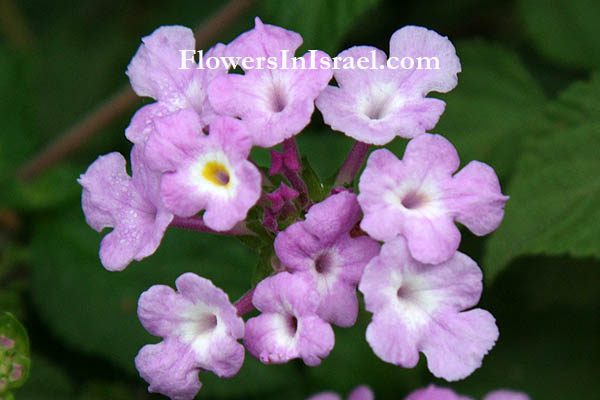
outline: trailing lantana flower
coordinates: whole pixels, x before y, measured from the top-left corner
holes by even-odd
[[[453,391],[449,389],[440,387],[433,385],[429,385],[428,387],[416,390],[403,399],[406,400],[473,400],[471,397],[463,396],[457,394]],[[516,392],[509,390],[496,390],[486,395],[482,400],[530,400],[529,396],[521,392]],[[348,400],[374,400],[375,396],[372,390],[367,386],[362,385],[354,389],[348,397]],[[311,396],[307,400],[339,400],[343,399],[337,393],[331,392],[322,392]]]
[[[374,395],[372,390],[368,386],[362,385],[352,390],[352,391],[348,396],[348,400],[374,400]],[[342,400],[341,396],[334,392],[323,392],[313,395],[306,400]]]
[[[343,327],[349,327],[355,323],[358,313],[358,300],[356,294],[356,289],[365,266],[379,251],[379,244],[374,240],[366,236],[351,237],[350,233],[360,219],[361,212],[355,194],[344,191],[329,197],[322,202],[314,205],[310,208],[305,220],[292,225],[278,235],[274,243],[276,253],[284,267],[288,270],[310,282],[318,291],[320,298],[317,314],[325,320]]]
[[[373,314],[373,318],[367,329],[366,336],[368,342],[377,356],[387,362],[409,368],[415,367],[419,360],[419,350],[425,354],[429,370],[436,376],[451,381],[465,378],[481,365],[483,356],[492,348],[498,337],[498,331],[493,316],[483,309],[469,309],[476,305],[482,292],[482,273],[476,263],[464,254],[457,252],[449,260],[437,265],[428,265],[418,262],[411,256],[404,238],[399,237],[382,245],[381,251],[366,267],[358,289],[364,294],[365,308]]]
[[[281,272],[273,276],[265,279],[257,285],[252,298],[253,305],[261,312],[260,316],[249,319],[246,323],[244,343],[249,352],[264,363],[284,363],[295,358],[301,358],[308,366],[315,366],[321,364],[321,359],[329,354],[334,345],[334,333],[332,327],[316,314],[320,301],[320,295],[312,285],[302,277],[285,272]]]
[[[302,59],[306,68],[293,68],[294,53],[302,43],[302,38],[299,34],[271,25],[266,25],[257,17],[255,21],[255,28],[241,35],[228,45],[225,51],[226,56],[239,57],[249,57],[255,60],[263,60],[265,64],[260,69],[258,65],[244,70],[244,75],[230,74],[217,77],[211,83],[208,90],[208,97],[212,106],[218,113],[240,118],[244,123],[253,139],[254,146],[271,147],[301,132],[309,124],[314,108],[314,100],[320,94],[332,77],[331,69],[322,67],[322,59],[330,60],[328,55],[321,51],[305,54]],[[269,59],[274,60],[279,68],[269,68],[266,63]],[[311,67],[311,57],[315,59],[314,68]]]
[[[407,146],[402,161],[387,149],[377,150],[370,155],[367,166],[360,178],[358,200],[365,214],[360,227],[376,239],[386,241],[402,234],[406,239],[413,258],[425,263],[439,263],[451,258],[458,248],[461,236],[454,222],[460,222],[477,235],[485,235],[495,230],[502,220],[507,196],[502,195],[498,179],[493,169],[484,163],[473,161],[452,177],[460,165],[458,154],[450,142],[438,135],[425,134],[410,141]]]
[[[298,358],[313,367],[332,351],[335,340],[331,324],[350,328],[358,316],[357,284],[373,317],[365,335],[375,354],[386,362],[413,368],[423,351],[433,375],[449,380],[463,379],[478,367],[499,336],[493,316],[486,311],[474,308],[482,292],[481,271],[472,259],[456,251],[461,238],[455,220],[481,236],[495,230],[502,219],[505,200],[496,176],[490,166],[474,161],[457,173],[459,158],[451,144],[440,136],[424,133],[436,124],[445,106],[442,101],[425,97],[430,91],[447,92],[456,85],[460,64],[450,41],[425,28],[405,27],[391,37],[390,57],[409,57],[420,62],[439,63],[439,68],[408,70],[387,68],[385,53],[370,47],[354,47],[339,54],[342,58],[374,55],[379,70],[338,70],[335,75],[339,87],[326,87],[332,76],[329,55],[313,50],[297,61],[291,59],[303,40],[299,34],[255,20],[256,26],[227,45],[218,44],[204,56],[252,57],[270,65],[245,67],[244,74],[228,74],[227,67],[199,69],[180,52],[195,49],[192,31],[176,26],[159,28],[144,40],[126,71],[137,94],[157,100],[137,111],[125,133],[134,144],[131,156],[132,176],[127,176],[124,157],[115,152],[97,159],[79,181],[83,187],[82,204],[88,222],[93,229],[114,228],[101,242],[100,259],[107,269],[120,270],[133,260],[139,260],[155,252],[168,225],[246,237],[240,239],[258,250],[260,262],[253,275],[259,283],[232,306],[226,294],[204,278],[189,272],[176,279],[177,292],[165,285],[154,286],[140,296],[138,314],[144,328],[164,341],[141,348],[135,364],[151,390],[181,400],[192,399],[201,387],[197,372],[208,369],[223,378],[235,375],[243,363],[244,349],[264,363],[275,364]],[[294,137],[309,124],[316,100],[327,124],[358,140],[331,185],[323,182],[300,155]],[[402,161],[385,149],[373,151],[359,182],[360,194],[352,193],[356,177],[368,153],[369,144],[385,144],[397,136],[411,138]],[[282,153],[272,149],[270,168],[259,168],[250,157],[252,146],[271,147],[281,143]],[[349,396],[353,400],[374,398],[369,388],[360,387]],[[256,309],[261,313],[244,323],[241,317]],[[428,388],[414,396],[449,392]],[[324,393],[317,398],[339,399],[334,393]],[[293,68],[294,63],[306,63],[307,69]]]
[[[438,387],[434,385],[431,385],[426,388],[416,390],[403,399],[406,400],[473,400],[471,397],[463,396],[457,394],[450,389]],[[487,394],[482,400],[530,400],[529,396],[521,392],[510,391],[506,390],[497,390]],[[371,389],[367,386],[362,385],[354,389],[349,395],[348,400],[374,400],[375,397]],[[331,392],[321,392],[310,397],[306,400],[341,400],[341,398],[337,393]]]
[[[196,113],[190,110],[182,110],[168,116],[155,120],[156,131],[148,140],[145,147],[147,160],[153,169],[163,172],[160,193],[165,206],[178,216],[190,217],[205,209],[203,217],[208,227],[218,231],[223,231],[233,228],[236,223],[245,219],[247,213],[260,197],[261,181],[260,171],[247,159],[251,148],[251,140],[238,120],[227,117],[220,117],[211,123],[209,135],[205,135],[202,131],[201,121]]]
[[[368,60],[375,59],[377,69],[343,68],[334,71],[334,77],[340,87],[328,86],[318,98],[316,104],[323,115],[324,121],[334,129],[362,142],[379,145],[387,144],[397,136],[412,138],[425,132],[435,126],[444,110],[446,104],[438,99],[424,97],[431,91],[448,92],[457,85],[457,74],[462,70],[451,41],[435,32],[421,27],[407,26],[395,32],[390,39],[390,60],[382,50],[367,46],[356,46],[342,52],[336,56],[343,59],[352,58],[357,62],[362,57]],[[414,64],[402,65],[404,58]],[[426,65],[414,65],[415,61]]]
[[[182,69],[182,58],[181,51],[195,50],[195,41],[193,33],[190,28],[179,26],[165,26],[157,29],[150,35],[142,39],[143,43],[138,50],[128,66],[127,71],[133,89],[139,96],[152,98],[158,101],[143,107],[135,114],[125,133],[128,139],[134,143],[143,143],[154,129],[153,123],[154,119],[182,109],[192,109],[201,117],[203,126],[208,124],[215,116],[207,99],[207,93],[208,84],[217,76],[228,73],[226,67],[221,65],[213,69],[198,69],[196,63],[188,61]],[[217,57],[223,55],[225,48],[224,44],[218,44],[206,52],[205,57]]]
[[[441,388],[434,385],[431,385],[426,388],[415,391],[405,398],[405,400],[472,400],[472,398],[470,397],[459,395],[450,389],[446,388]],[[488,393],[482,400],[530,400],[529,396],[521,392],[510,391],[506,390],[499,390]]]
[[[160,244],[165,231],[174,216],[164,206],[158,197],[158,175],[148,170],[140,147],[134,146],[131,155],[133,178],[126,174],[126,161],[122,155],[116,152],[99,157],[77,181],[83,186],[82,207],[88,224],[98,232],[107,227],[114,227],[113,231],[105,236],[100,247],[100,259],[105,268],[112,271],[122,270],[133,260],[140,260],[154,253]]]
[[[208,280],[191,273],[187,273],[180,276],[176,281],[177,292],[168,286],[160,285],[153,286],[141,295],[138,305],[138,317],[148,333],[165,338],[161,343],[144,346],[136,357],[135,362],[140,375],[150,384],[149,391],[161,393],[168,396],[172,399],[183,400],[193,399],[201,387],[198,375],[199,370],[208,370],[220,377],[230,377],[235,375],[241,367],[244,359],[244,347],[236,341],[244,336],[244,322],[237,314],[237,310],[230,302],[226,293],[216,287]]]

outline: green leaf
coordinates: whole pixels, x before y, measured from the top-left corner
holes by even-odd
[[[312,168],[318,177],[327,177],[332,175],[342,164],[353,144],[354,140],[339,132],[333,132],[328,128],[318,131],[307,131],[297,136],[297,140],[300,153],[306,156]]]
[[[131,373],[135,374],[133,359],[142,345],[159,341],[147,334],[137,319],[136,310],[137,300],[141,293],[156,284],[164,284],[173,287],[175,279],[184,272],[193,272],[212,280],[214,284],[226,291],[232,301],[249,289],[252,269],[256,262],[256,256],[233,238],[174,229],[169,230],[157,252],[141,262],[133,262],[125,271],[112,273],[103,269],[98,258],[99,243],[102,235],[95,232],[85,224],[81,211],[74,207],[72,211],[54,218],[41,219],[35,229],[32,246],[32,289],[33,301],[40,314],[53,331],[70,345],[87,352],[104,356]]]
[[[600,382],[597,378],[597,366],[600,362],[598,340],[600,316],[597,305],[600,292],[597,283],[600,278],[600,263],[566,257],[544,257],[536,256],[519,259],[483,293],[484,304],[480,306],[491,312],[496,319],[500,334],[497,344],[483,360],[483,365],[467,379],[453,384],[453,390],[476,399],[481,399],[491,390],[501,387],[525,392],[533,399],[571,400],[596,398],[600,390]]]
[[[587,122],[591,120],[598,120],[600,113],[600,74],[600,70],[593,73],[588,81],[577,81],[558,95],[558,98],[547,105],[545,109],[546,120],[551,124],[550,129],[557,130],[566,128]]]
[[[263,8],[264,22],[280,26],[298,32],[303,36],[304,42],[309,49],[320,49],[332,55],[340,50],[339,46],[344,36],[364,13],[379,3],[379,0],[290,0],[286,1],[272,0],[266,0],[261,3]]]
[[[504,221],[498,231],[494,233],[488,242],[483,265],[488,277],[492,278],[515,257],[528,254],[567,254],[577,257],[593,256],[600,257],[600,248],[597,241],[600,236],[600,182],[596,173],[600,170],[600,134],[600,121],[595,121],[558,131],[551,137],[535,141],[519,161],[513,178],[506,191],[511,197],[507,204]]]
[[[264,365],[246,353],[246,357],[243,365],[239,373],[232,378],[228,379],[219,378],[211,373],[205,373],[200,375],[203,386],[197,398],[212,398],[216,399],[229,398],[247,399],[253,397],[264,399],[269,398],[275,399],[288,398],[285,396],[281,396],[281,392],[290,387],[290,383],[293,382],[294,386],[300,381],[301,377],[300,371],[294,363],[290,363],[286,365]],[[273,398],[264,395],[267,394],[274,394]]]
[[[26,330],[14,316],[8,312],[2,312],[0,315],[0,395],[4,394],[8,391],[22,386],[28,378],[30,365],[29,344],[29,339]]]
[[[254,286],[267,277],[273,274],[274,270],[273,264],[275,255],[273,245],[272,243],[258,249],[259,258],[252,275],[252,286]]]
[[[9,190],[0,195],[0,205],[9,208],[20,211],[37,211],[60,205],[65,202],[81,196],[81,188],[76,184],[76,180],[85,168],[78,165],[58,165],[44,173],[32,181],[23,181],[14,176],[3,182]]]
[[[600,45],[597,39],[600,34],[600,26],[597,19],[600,14],[600,3],[594,0],[519,0],[518,5],[519,13],[524,22],[524,26],[538,52],[552,61],[568,67],[592,69],[600,66]]]
[[[335,328],[335,346],[328,357],[323,360],[321,365],[313,368],[309,368],[307,372],[315,388],[310,389],[314,392],[318,390],[330,390],[340,393],[348,393],[359,384],[368,384],[374,391],[377,398],[400,398],[398,393],[408,393],[411,388],[424,387],[428,382],[428,378],[424,379],[423,373],[425,366],[422,360],[415,369],[404,369],[381,360],[374,354],[365,337],[365,332],[372,318],[371,314],[365,311],[361,303],[359,316],[356,324],[347,329]]]
[[[507,204],[504,221],[488,242],[483,267],[491,279],[504,268],[515,257],[530,254],[569,254],[575,256],[600,256],[599,249],[596,245],[600,224],[600,215],[593,203],[600,198],[598,181],[591,172],[600,169],[600,157],[597,150],[600,124],[600,72],[596,72],[588,82],[576,82],[560,94],[557,99],[547,104],[537,126],[543,129],[524,142],[523,157],[519,159],[514,176],[505,192],[512,197]]]
[[[324,187],[323,183],[310,164],[307,157],[303,155],[302,160],[302,169],[301,176],[307,186],[310,199],[315,203],[320,202],[325,199],[328,194],[325,187]]]
[[[34,352],[32,355],[32,367],[30,377],[26,384],[16,392],[18,399],[31,400],[46,400],[69,399],[74,398],[74,386],[67,373],[64,369],[60,360],[53,361]]]
[[[489,164],[497,170],[498,175],[507,176],[515,161],[515,156],[520,150],[520,143],[530,130],[530,126],[536,122],[535,117],[539,116],[545,102],[545,98],[541,90],[514,52],[498,44],[492,44],[479,40],[473,40],[457,43],[457,53],[460,58],[463,72],[459,76],[458,86],[452,91],[439,97],[446,101],[446,109],[434,131],[445,136],[455,145],[464,164],[475,159]]]
[[[34,149],[37,142],[32,125],[33,117],[31,102],[32,95],[30,77],[30,65],[29,60],[6,48],[0,42],[0,94],[0,115],[2,115],[2,132],[0,136],[0,178],[5,178],[13,173]]]

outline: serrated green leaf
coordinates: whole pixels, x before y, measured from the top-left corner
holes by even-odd
[[[597,242],[600,237],[600,181],[597,174],[600,169],[600,120],[557,131],[552,137],[534,142],[519,162],[514,176],[506,191],[512,197],[507,204],[504,221],[498,231],[493,234],[488,243],[483,266],[489,278],[493,278],[510,260],[518,256],[528,254],[568,254],[576,257],[589,256],[600,257],[600,247]]]
[[[311,49],[320,49],[331,54],[340,50],[339,46],[344,36],[358,19],[367,11],[378,4],[379,0],[290,0],[286,1],[272,0],[264,0],[262,5],[266,23],[278,25],[300,33],[303,37],[305,44]]]
[[[556,130],[570,127],[593,120],[598,120],[600,115],[600,70],[593,73],[588,81],[577,81],[558,95],[557,99],[548,104],[545,108],[545,116],[547,121],[551,124],[550,129]]]
[[[498,44],[491,44],[478,39],[457,43],[457,53],[460,58],[463,72],[459,74],[458,86],[450,93],[438,96],[446,102],[446,109],[434,131],[445,136],[455,145],[464,164],[474,159],[488,163],[497,170],[498,175],[507,176],[515,162],[522,139],[530,133],[530,126],[536,122],[536,117],[540,115],[545,103],[545,97],[535,81],[514,52]]]
[[[600,13],[600,3],[594,0],[519,0],[518,5],[519,14],[524,22],[524,26],[537,50],[545,57],[564,66],[592,69],[600,67],[600,45],[597,39],[600,34],[600,27],[598,20]]]

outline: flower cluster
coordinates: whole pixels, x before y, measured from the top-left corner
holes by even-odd
[[[450,389],[438,387],[434,385],[431,385],[426,388],[416,390],[403,399],[406,400],[473,400],[472,398],[459,395]],[[495,390],[486,395],[482,400],[530,400],[530,397],[523,393],[506,390]],[[348,395],[348,400],[374,400],[375,396],[369,387],[363,385],[356,388]],[[341,400],[340,396],[333,392],[323,392],[311,396],[308,400]]]
[[[136,112],[124,134],[131,142],[131,176],[127,175],[125,158],[116,152],[98,158],[78,180],[83,187],[82,205],[88,224],[98,231],[111,226],[100,246],[100,259],[107,270],[119,270],[154,253],[168,227],[183,227],[200,231],[254,237],[257,250],[267,248],[267,271],[260,282],[235,303],[209,280],[190,272],[176,279],[176,290],[159,284],[150,288],[139,299],[138,316],[145,329],[164,341],[142,347],[134,363],[151,390],[179,400],[194,398],[201,387],[197,373],[208,370],[221,377],[231,377],[241,369],[246,351],[264,363],[284,363],[297,358],[310,366],[319,365],[336,344],[332,325],[347,328],[355,324],[359,311],[358,290],[363,294],[366,310],[373,314],[365,338],[379,359],[407,368],[415,367],[422,351],[433,375],[451,381],[470,376],[497,340],[498,330],[491,313],[475,307],[482,293],[482,272],[472,259],[457,251],[461,238],[456,221],[477,235],[489,234],[500,224],[506,200],[492,167],[474,160],[459,171],[459,156],[448,139],[429,133],[444,111],[445,102],[427,96],[430,91],[447,92],[455,87],[461,66],[451,41],[426,28],[407,26],[394,33],[390,42],[390,57],[435,57],[440,63],[438,69],[404,70],[387,68],[385,52],[364,45],[345,50],[339,56],[356,58],[375,53],[379,69],[248,69],[241,74],[223,69],[180,68],[180,50],[195,49],[192,31],[180,26],[166,26],[146,37],[126,70],[136,94],[157,100]],[[293,139],[309,124],[316,105],[328,126],[356,140],[333,185],[307,181],[306,166]],[[303,41],[299,34],[256,20],[255,27],[226,45],[217,43],[206,55],[269,58],[288,64]],[[402,160],[384,148],[369,153],[370,145],[385,145],[398,136],[409,139]],[[258,167],[249,157],[253,145],[273,149],[271,167]],[[350,398],[372,398],[372,392],[363,388]],[[329,60],[326,53],[312,51],[310,56]],[[442,398],[414,394],[409,399]],[[255,309],[259,316],[242,318]],[[357,175],[368,155],[363,174]]]

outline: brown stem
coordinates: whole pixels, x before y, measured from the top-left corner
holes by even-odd
[[[16,172],[17,176],[24,180],[31,180],[47,169],[64,159],[74,151],[82,146],[111,122],[117,118],[132,106],[138,99],[130,87],[126,85],[77,123],[62,134],[54,141],[28,161]],[[210,43],[248,9],[256,0],[231,0],[224,6],[197,30],[195,36],[198,47],[203,47]]]
[[[13,47],[19,50],[28,50],[34,42],[34,36],[26,21],[25,17],[14,0],[0,0],[0,30],[2,30]]]
[[[75,150],[79,148],[87,142],[103,128],[134,104],[139,99],[128,84],[95,109],[80,121],[61,135],[53,142],[27,162],[17,171],[17,176],[25,180],[31,180],[50,167],[65,158]]]

